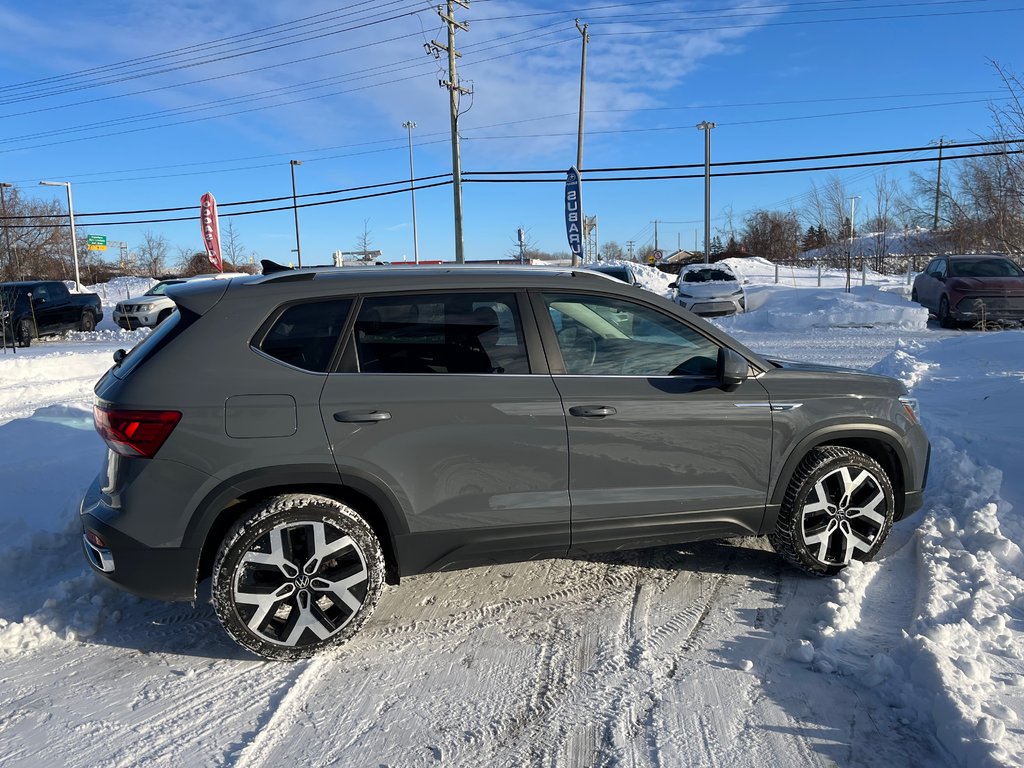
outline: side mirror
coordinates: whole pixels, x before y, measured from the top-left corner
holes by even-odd
[[[718,351],[717,368],[717,375],[723,390],[732,391],[747,379],[749,375],[749,363],[745,358],[730,348],[722,347]]]
[[[124,359],[127,355],[127,352],[123,349],[117,349],[113,354],[113,358],[115,365],[119,365]]]

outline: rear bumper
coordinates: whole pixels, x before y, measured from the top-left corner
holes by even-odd
[[[111,524],[119,519],[120,511],[113,508],[108,497],[103,494],[98,479],[88,489],[81,504],[80,517],[83,534],[82,541],[83,555],[96,575],[114,586],[143,597],[174,601],[192,601],[195,597],[200,550],[178,546],[153,546],[140,541]],[[87,537],[89,532],[95,535]]]
[[[105,581],[124,590],[143,597],[171,601],[192,601],[195,597],[199,550],[176,548],[154,548],[146,546],[112,528],[90,514],[84,513],[81,517],[83,531],[91,531],[101,538],[105,546],[99,548],[83,539],[83,550],[92,570]]]

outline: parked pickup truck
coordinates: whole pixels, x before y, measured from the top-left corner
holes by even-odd
[[[72,294],[62,281],[22,281],[18,282],[0,283],[0,321],[3,327],[4,340],[13,339],[19,346],[28,347],[33,338],[57,334],[70,330],[92,331],[103,316],[99,295],[92,293]]]

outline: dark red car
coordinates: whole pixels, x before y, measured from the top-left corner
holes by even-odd
[[[1024,321],[1024,270],[1008,258],[997,255],[948,255],[934,258],[914,281],[912,299],[936,314],[943,328],[954,328],[960,323],[974,325],[984,322],[1003,323],[1009,322],[1018,323]]]

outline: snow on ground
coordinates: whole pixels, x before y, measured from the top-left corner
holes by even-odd
[[[924,509],[896,525],[878,561],[852,566],[835,579],[812,579],[784,566],[762,539],[702,543],[583,559],[557,559],[414,577],[389,590],[363,632],[339,652],[292,665],[255,661],[224,636],[205,597],[195,606],[140,600],[97,583],[82,561],[76,517],[80,494],[102,462],[103,446],[90,425],[92,386],[118,347],[130,346],[146,333],[114,330],[108,314],[98,330],[0,354],[0,577],[10,587],[0,592],[0,762],[3,766],[259,765],[780,765],[1024,765],[1024,559],[1018,544],[1024,533],[1024,453],[1018,436],[1024,432],[1024,332],[977,333],[940,330],[901,298],[901,277],[844,293],[845,273],[808,286],[806,274],[776,286],[773,265],[749,259],[737,263],[760,301],[748,314],[716,321],[746,344],[769,355],[870,369],[903,379],[918,398],[934,450]],[[105,304],[142,292],[136,284],[108,287]],[[643,284],[665,294],[669,281],[651,269]]]

